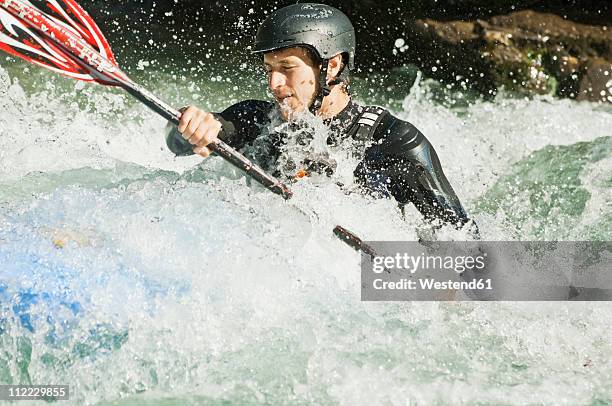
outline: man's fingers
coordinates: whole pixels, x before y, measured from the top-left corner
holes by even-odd
[[[192,120],[187,129],[185,134],[190,134],[188,140],[190,144],[195,145],[199,143],[205,135],[206,131],[206,124],[201,121]],[[183,136],[186,137],[186,135]]]
[[[186,135],[184,133],[190,123],[192,119],[197,114],[198,110],[195,106],[189,106],[183,111],[182,112],[181,117],[179,121],[178,130],[178,131],[184,135]]]
[[[205,128],[205,131],[202,137],[198,143],[193,149],[194,153],[195,153],[203,157],[208,157],[212,153],[212,149],[209,145],[215,143],[218,139],[218,134],[222,127],[221,123],[217,120],[216,121],[212,115],[210,115],[209,121],[197,130],[201,128]]]
[[[203,111],[194,106],[188,106],[182,110],[182,113],[179,121],[178,130],[187,141],[195,147],[194,152],[204,157],[210,155],[211,150],[205,147],[215,141],[221,128],[221,123],[215,119],[214,115]]]
[[[218,134],[221,129],[221,124],[216,120],[209,125],[206,125],[205,130],[203,135],[196,144],[196,146],[201,147],[205,147],[209,144],[215,142],[218,138]]]
[[[203,157],[208,157],[211,153],[212,152],[209,148],[205,147],[194,147],[193,150],[194,153],[199,155]]]

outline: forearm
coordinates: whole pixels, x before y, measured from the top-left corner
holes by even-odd
[[[455,196],[429,191],[423,193],[421,198],[414,202],[415,206],[426,219],[431,222],[438,220],[446,224],[451,224],[459,229],[469,221],[469,219],[463,207]]]
[[[469,219],[457,195],[451,186],[442,169],[440,162],[434,149],[425,137],[418,133],[413,139],[413,143],[405,144],[400,148],[393,149],[393,156],[387,159],[390,163],[390,173],[395,185],[393,194],[401,205],[412,202],[422,215],[429,221],[440,221],[444,223],[451,224],[459,228],[468,223]]]
[[[425,138],[418,146],[410,150],[407,156],[415,165],[417,172],[418,187],[422,190],[423,197],[417,207],[428,219],[439,219],[446,223],[450,223],[459,227],[464,225],[468,220],[467,215],[459,199],[445,175],[435,151]]]

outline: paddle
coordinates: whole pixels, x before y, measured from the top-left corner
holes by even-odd
[[[73,0],[39,0],[40,8],[35,7],[29,0],[0,0],[0,49],[34,64],[78,80],[93,82],[108,86],[119,86],[137,99],[169,121],[178,124],[181,113],[167,104],[133,81],[120,69],[109,44],[96,24],[83,8]],[[272,177],[224,142],[219,140],[208,147],[214,152],[245,172],[268,189],[286,199],[291,198],[292,192],[276,178]],[[352,233],[338,225],[333,233],[350,246],[371,256],[374,252]]]
[[[167,104],[133,81],[119,68],[109,44],[91,17],[73,0],[47,0],[41,3],[41,9],[34,7],[29,0],[0,0],[0,48],[11,54],[43,67],[78,80],[96,82],[103,85],[121,87],[137,99],[169,121],[178,124],[181,113]],[[208,147],[235,166],[241,169],[265,187],[287,199],[293,194],[284,184],[264,171],[230,146],[219,140]]]

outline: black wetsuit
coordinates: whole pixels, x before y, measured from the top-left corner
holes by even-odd
[[[395,197],[401,208],[411,201],[427,220],[438,220],[461,227],[469,221],[465,211],[443,172],[439,161],[433,147],[421,132],[411,124],[395,117],[386,110],[376,107],[363,107],[351,101],[345,109],[332,119],[325,121],[331,134],[327,140],[329,146],[339,145],[350,137],[352,149],[356,147],[360,162],[354,170],[355,182],[374,194]],[[222,129],[218,137],[231,146],[239,150],[254,143],[262,133],[262,129],[270,124],[272,111],[277,107],[269,102],[249,100],[238,103],[215,115],[222,124]],[[169,149],[177,155],[191,155],[193,146],[186,141],[177,130],[168,133],[167,142]],[[275,159],[280,155],[283,142],[283,134],[271,134],[268,154]],[[261,162],[257,162],[265,169],[271,171],[275,170]],[[317,169],[317,162],[311,162],[311,169]],[[327,166],[322,165],[324,171],[332,170]]]

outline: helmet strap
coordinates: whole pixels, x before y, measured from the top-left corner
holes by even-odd
[[[327,71],[328,67],[329,59],[323,59],[321,62],[321,66],[319,78],[319,84],[317,92],[315,99],[311,105],[309,109],[314,115],[318,109],[319,110],[323,102],[323,98],[330,94],[330,89],[327,83]]]

